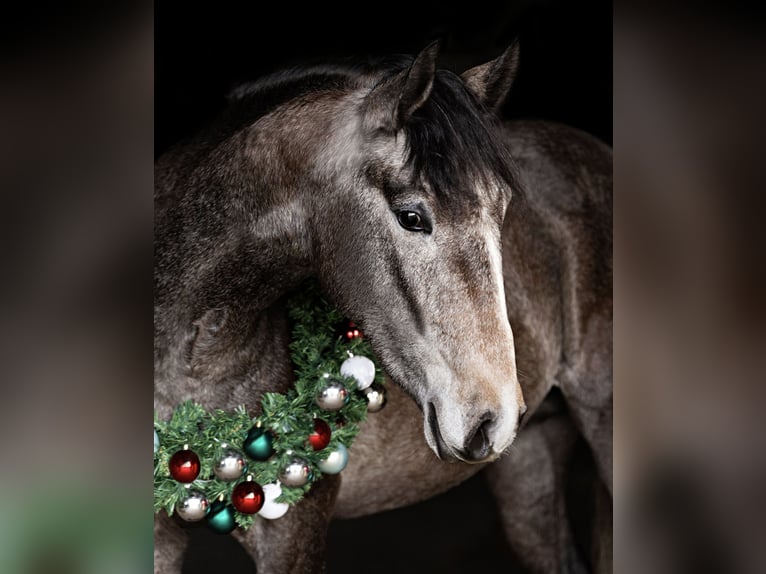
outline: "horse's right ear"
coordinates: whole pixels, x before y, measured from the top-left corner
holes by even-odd
[[[366,102],[367,121],[376,127],[380,127],[394,131],[398,131],[412,115],[419,108],[425,103],[430,95],[433,85],[440,42],[436,40],[423,49],[414,60],[409,68],[382,82],[375,87],[367,97]]]
[[[502,104],[509,92],[518,68],[519,58],[519,45],[517,39],[502,55],[491,61],[465,71],[461,76],[467,86],[479,100],[490,110],[497,111]]]

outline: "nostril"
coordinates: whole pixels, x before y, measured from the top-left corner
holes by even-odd
[[[490,413],[486,413],[480,421],[474,433],[466,445],[465,452],[468,458],[472,460],[480,460],[486,458],[489,454],[491,444],[489,440],[489,428],[493,421]]]

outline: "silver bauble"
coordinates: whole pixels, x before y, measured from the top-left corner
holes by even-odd
[[[329,379],[326,385],[317,392],[315,399],[318,406],[325,411],[337,411],[344,407],[348,402],[350,397],[349,392],[341,382],[335,380]]]
[[[383,386],[376,383],[363,391],[364,394],[367,401],[367,408],[368,412],[374,413],[383,409],[386,403],[386,397],[385,390]]]
[[[190,490],[184,499],[179,502],[176,507],[176,511],[181,518],[186,521],[191,522],[199,521],[205,517],[208,511],[209,503],[203,493],[197,490]]]
[[[215,464],[214,471],[217,477],[224,481],[230,481],[238,479],[243,475],[246,468],[246,462],[243,454],[235,449],[229,448],[224,450],[223,454]]]
[[[312,471],[307,461],[299,457],[292,457],[282,470],[279,476],[280,481],[287,486],[294,487],[298,487],[303,486],[311,480],[312,476]]]
[[[348,462],[348,450],[343,444],[339,443],[337,449],[332,452],[323,460],[318,463],[318,467],[323,474],[338,474],[345,468]]]

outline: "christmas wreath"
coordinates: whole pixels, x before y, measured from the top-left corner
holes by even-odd
[[[346,467],[350,447],[367,413],[379,411],[385,404],[382,371],[374,365],[371,347],[354,324],[344,318],[321,294],[316,285],[309,285],[289,301],[289,311],[293,326],[290,348],[295,378],[295,385],[286,394],[266,393],[262,398],[260,414],[253,419],[243,404],[233,412],[218,410],[210,412],[191,400],[178,405],[169,421],[154,420],[154,512],[176,513],[185,521],[205,520],[215,532],[228,533],[238,526],[245,529],[252,525],[256,515],[269,519],[279,518],[308,492],[312,484],[326,474],[337,474]]]

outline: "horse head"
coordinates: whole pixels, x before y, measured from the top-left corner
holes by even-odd
[[[413,397],[424,413],[425,440],[440,459],[481,462],[498,457],[513,441],[524,406],[517,375],[512,331],[507,318],[501,262],[501,225],[515,182],[510,162],[500,141],[494,112],[509,90],[519,60],[515,45],[495,60],[465,72],[462,77],[436,67],[438,44],[431,44],[415,58],[366,75],[360,86],[337,98],[321,137],[322,143],[313,163],[316,180],[323,181],[323,193],[313,195],[309,216],[317,276],[341,309],[362,326],[387,374]]]

